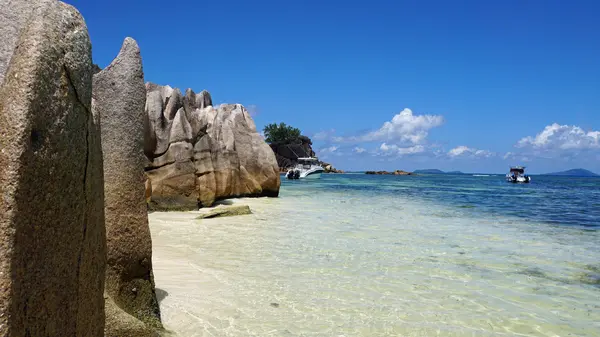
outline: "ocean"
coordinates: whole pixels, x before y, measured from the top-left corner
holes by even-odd
[[[224,202],[250,205],[253,215],[195,221],[196,213],[153,213],[149,215],[153,242],[154,275],[164,323],[167,329],[180,336],[600,336],[600,179],[534,176],[531,184],[508,184],[501,175],[479,176],[463,175],[375,176],[360,174],[332,174],[313,181],[282,181],[280,198],[235,199]]]

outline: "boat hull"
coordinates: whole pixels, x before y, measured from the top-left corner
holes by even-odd
[[[511,177],[509,176],[506,178],[507,182],[514,183],[530,183],[531,179],[529,176],[525,177],[521,176],[517,177]]]
[[[317,169],[303,170],[298,169],[287,171],[286,176],[287,178],[292,180],[299,179],[319,179],[324,171],[322,168],[315,168]]]
[[[321,176],[322,172],[313,172],[308,174],[303,177],[301,175],[301,178],[310,179],[319,179]]]
[[[318,179],[324,171],[323,167],[319,166],[317,159],[312,157],[305,158],[298,158],[298,164],[287,172],[286,177],[289,179]]]

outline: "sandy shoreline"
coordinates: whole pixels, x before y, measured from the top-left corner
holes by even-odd
[[[230,324],[227,319],[208,318],[205,314],[208,308],[227,300],[230,295],[221,293],[223,282],[220,277],[219,264],[227,262],[203,260],[203,245],[194,243],[207,234],[211,227],[221,226],[226,222],[252,222],[259,221],[261,209],[269,205],[268,198],[250,198],[225,201],[220,205],[199,211],[183,212],[155,212],[148,214],[153,243],[153,265],[157,296],[160,305],[162,319],[166,329],[178,336],[222,336],[217,331],[225,331]],[[230,207],[227,205],[250,205],[254,214],[231,217],[197,220],[198,216],[215,208]],[[190,240],[185,242],[179,239],[184,238]],[[237,316],[232,311],[232,317]]]

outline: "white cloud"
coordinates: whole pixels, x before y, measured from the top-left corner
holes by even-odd
[[[355,147],[353,150],[354,152],[359,154],[363,153],[367,151],[365,148],[359,147]]]
[[[581,150],[588,149],[600,149],[600,131],[592,131],[586,132],[578,126],[562,125],[555,123],[545,127],[543,131],[539,133],[534,137],[530,136],[522,138],[516,145],[517,148],[529,148],[537,150],[570,150],[577,149]]]
[[[393,117],[391,121],[386,121],[378,130],[372,131],[360,136],[344,137],[334,137],[333,140],[339,142],[360,142],[383,141],[392,141],[414,145],[424,143],[430,129],[437,127],[443,124],[444,120],[441,115],[414,115],[410,109],[405,109]]]
[[[337,146],[331,146],[329,147],[323,148],[319,150],[319,153],[324,155],[325,154],[329,154],[333,153],[339,149],[339,147]]]
[[[414,144],[421,143],[427,135],[429,129],[439,126],[443,123],[443,116],[425,115],[414,116],[410,109],[404,109],[403,111],[393,117],[391,121],[385,122],[379,130],[368,133],[365,138],[372,140],[393,140],[408,141]]]
[[[321,131],[316,133],[311,136],[312,140],[316,140],[320,141],[330,139],[328,138],[332,137],[335,132],[335,129],[332,129],[328,131]]]
[[[484,157],[488,158],[491,157],[495,155],[493,152],[486,150],[476,150],[474,154],[475,156],[480,157]]]
[[[472,148],[470,148],[466,146],[459,146],[457,147],[452,149],[447,153],[449,157],[454,158],[462,156],[467,156],[484,158],[488,158],[494,156],[494,153],[487,150],[483,150]]]
[[[425,151],[425,147],[422,145],[417,145],[409,147],[400,147],[396,145],[389,145],[385,143],[382,143],[379,149],[384,152],[383,153],[383,154],[390,155],[395,155],[393,154],[400,156],[414,154],[421,153]]]
[[[453,157],[460,156],[471,151],[471,149],[465,146],[458,146],[458,147],[451,149],[448,153],[449,156]]]
[[[247,106],[246,105],[246,110],[247,110],[251,117],[256,117],[258,115],[259,111],[257,105],[251,104]]]

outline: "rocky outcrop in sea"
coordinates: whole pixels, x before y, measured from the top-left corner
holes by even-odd
[[[365,174],[374,175],[416,175],[412,172],[409,172],[401,170],[397,170],[389,172],[387,171],[366,171]]]
[[[277,162],[274,154],[258,133],[254,123],[247,110],[241,104],[223,104],[217,107],[213,107],[211,95],[206,90],[198,94],[188,88],[183,96],[178,88],[147,83],[146,113],[144,149],[147,158],[146,171],[151,187],[150,207],[155,210],[190,209],[211,205],[217,200],[233,197],[252,196],[278,196],[280,183]]]
[[[331,164],[324,162],[320,162],[321,166],[324,168],[324,172],[327,173],[345,173],[345,171],[338,169],[337,169]]]
[[[296,166],[298,162],[296,158],[305,157],[315,157],[316,153],[312,148],[312,142],[310,138],[305,136],[300,136],[296,141],[288,144],[271,143],[269,145],[275,155],[280,172],[286,172],[291,168]],[[332,164],[320,161],[319,163],[324,169],[326,173],[344,173],[344,171],[336,169]]]
[[[299,136],[296,142],[285,144],[273,143],[269,144],[275,155],[279,167],[284,173],[288,169],[296,165],[298,157],[315,157],[316,154],[312,148],[312,142],[310,138],[305,136]]]

